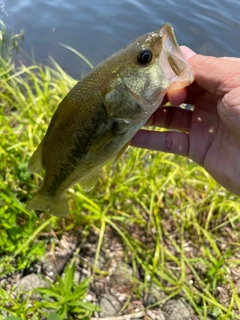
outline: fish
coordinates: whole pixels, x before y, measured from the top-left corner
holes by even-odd
[[[173,28],[169,23],[165,23],[158,31],[150,32],[134,40],[129,44],[99,64],[75,85],[59,104],[51,120],[45,136],[30,159],[27,171],[34,173],[45,169],[45,176],[41,187],[27,205],[27,209],[32,210],[48,211],[55,216],[62,217],[70,213],[66,195],[67,190],[76,183],[80,184],[83,189],[87,191],[93,188],[97,180],[102,167],[111,160],[116,161],[126,150],[132,138],[158,108],[167,92],[188,86],[194,80],[191,70],[184,57],[176,39]]]

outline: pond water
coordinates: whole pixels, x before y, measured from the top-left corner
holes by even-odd
[[[137,37],[145,33],[159,29],[166,21],[173,25],[179,43],[187,45],[199,53],[217,56],[240,56],[240,0],[161,0],[101,0],[0,0],[0,17],[7,26],[10,32],[17,32],[21,29],[25,29],[25,39],[23,50],[38,62],[47,63],[49,54],[67,71],[76,78],[89,71],[87,66],[70,51],[62,47],[60,43],[66,44],[81,52],[95,65],[105,58],[121,48]],[[26,63],[30,63],[25,54],[21,53],[17,57]]]

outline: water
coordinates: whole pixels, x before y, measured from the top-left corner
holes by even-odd
[[[11,32],[17,32],[21,29],[25,29],[24,51],[38,62],[47,63],[49,54],[68,72],[77,78],[90,70],[77,56],[59,45],[63,43],[75,48],[83,54],[95,65],[105,58],[121,48],[137,37],[147,32],[159,29],[161,25],[167,21],[173,25],[179,43],[187,45],[197,52],[208,55],[221,56],[240,56],[240,24],[239,20],[240,10],[240,0],[168,0],[164,1],[156,0],[101,0],[66,0],[0,0],[0,17]],[[18,57],[26,63],[31,63],[22,52]]]

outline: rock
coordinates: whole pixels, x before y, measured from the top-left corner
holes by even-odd
[[[121,309],[121,305],[117,299],[112,295],[108,293],[104,294],[102,294],[98,299],[98,303],[101,309],[101,312],[99,312],[99,317],[109,317],[116,316]]]
[[[110,279],[111,288],[114,289],[118,291],[125,291],[120,289],[123,287],[126,287],[130,285],[131,285],[133,275],[133,271],[131,267],[130,266],[126,264],[122,264],[115,269]]]
[[[37,288],[45,287],[49,287],[49,283],[45,280],[44,280],[42,276],[32,273],[22,278],[19,282],[17,286],[16,291],[18,293],[28,293],[32,291]],[[34,292],[32,296],[32,298],[37,299],[39,300],[41,296],[40,295],[39,293],[35,292]]]
[[[119,301],[122,301],[127,300],[132,293],[133,287],[134,287],[134,283],[136,283],[135,277],[133,275],[133,270],[131,266],[123,263],[124,264],[120,264],[112,271],[112,275],[110,277],[110,281],[111,293],[115,293],[113,294],[118,297]]]
[[[26,293],[40,287],[49,287],[49,285],[47,281],[43,279],[43,277],[39,275],[35,274],[29,274],[21,279],[19,282],[17,287],[17,291],[26,292]]]
[[[159,287],[153,284],[149,289],[142,297],[144,306],[147,307],[152,305],[163,299],[165,296],[164,292],[159,289]]]
[[[42,269],[43,269],[44,274],[54,281],[56,280],[56,278],[57,274],[61,274],[64,269],[65,266],[70,259],[70,254],[64,254],[66,255],[60,254],[55,254],[54,256],[49,254],[50,255],[47,255],[43,263]]]
[[[179,300],[173,299],[165,303],[162,309],[164,313],[166,320],[191,320],[192,318],[193,311],[189,305],[185,302],[183,300],[177,299]]]
[[[158,308],[153,310],[148,310],[147,308],[146,313],[146,317],[145,315],[144,320],[146,319],[149,320],[166,320],[166,319],[163,314],[161,310],[161,309]]]

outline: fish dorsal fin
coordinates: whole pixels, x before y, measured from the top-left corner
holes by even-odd
[[[42,147],[43,143],[42,141],[31,157],[28,166],[27,171],[30,172],[34,173],[42,170],[43,169],[42,160]]]

